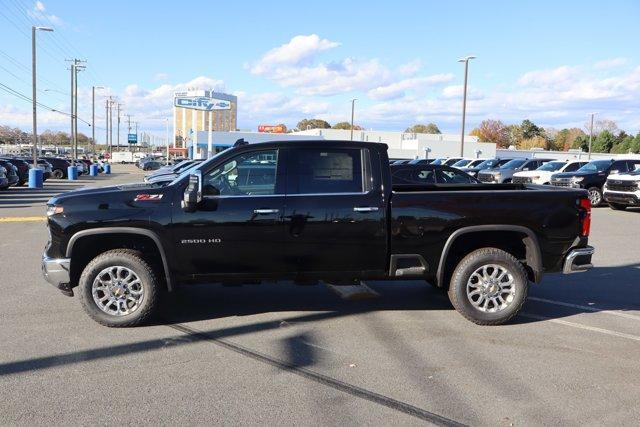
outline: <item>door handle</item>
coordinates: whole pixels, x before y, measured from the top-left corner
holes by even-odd
[[[379,210],[379,208],[377,207],[355,207],[352,209],[356,212],[374,212]]]
[[[255,214],[263,215],[268,214],[275,214],[279,212],[279,210],[277,209],[256,209],[253,211],[254,213]]]

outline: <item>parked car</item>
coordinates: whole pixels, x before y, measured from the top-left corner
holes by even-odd
[[[590,162],[574,172],[570,172],[554,174],[551,179],[551,184],[555,186],[575,188],[587,189],[592,206],[599,206],[603,205],[605,201],[603,197],[603,187],[607,179],[610,174],[625,173],[635,169],[638,160],[595,160]]]
[[[228,149],[165,186],[137,184],[77,190],[58,195],[47,202],[47,221],[50,239],[43,256],[42,269],[45,279],[69,296],[78,292],[87,315],[103,325],[115,327],[139,325],[155,313],[163,288],[172,291],[184,284],[199,282],[282,280],[307,281],[424,280],[446,290],[453,305],[468,320],[483,325],[500,325],[517,315],[525,302],[530,282],[540,282],[544,273],[561,271],[571,273],[589,270],[594,249],[588,245],[590,206],[586,191],[515,185],[465,185],[420,187],[392,184],[386,144],[361,142],[314,140],[310,141],[282,141],[248,144]],[[118,209],[99,209],[104,204]]]
[[[400,159],[402,160],[397,160],[392,163],[393,164],[399,165],[400,164],[406,164],[412,161],[411,159]]]
[[[154,160],[148,161],[143,164],[142,168],[144,171],[155,170],[160,169],[163,165],[164,164],[159,161]]]
[[[8,180],[8,186],[16,186],[19,181],[19,177],[17,169],[13,164],[6,160],[0,160],[0,164],[6,171],[6,176]]]
[[[604,186],[603,197],[612,209],[617,210],[623,210],[629,207],[640,207],[640,160],[636,160],[634,164],[629,166],[629,173],[622,173],[610,174],[607,179]],[[630,170],[633,165],[634,169]]]
[[[66,179],[68,175],[68,167],[71,166],[71,162],[65,159],[56,157],[42,157],[42,159],[48,161],[52,166],[52,172],[51,177],[57,179]]]
[[[173,180],[184,171],[191,168],[196,165],[202,162],[204,159],[198,159],[194,160],[186,160],[177,165],[173,167],[167,168],[161,168],[150,174],[144,177],[144,182],[153,182],[169,180]]]
[[[15,158],[10,158],[4,157],[0,159],[7,161],[16,167],[19,180],[18,181],[17,186],[21,186],[28,181],[29,172],[30,164],[23,160]]]
[[[483,171],[478,173],[478,179],[483,182],[488,183],[510,183],[514,174],[521,171],[528,171],[537,169],[545,163],[550,161],[552,159],[543,159],[535,158],[531,159],[523,158],[518,159],[513,159],[493,169]]]
[[[53,168],[51,164],[42,158],[37,158],[37,166],[43,173],[43,181],[48,180],[52,175]],[[16,157],[19,159],[24,161],[28,163],[30,168],[34,167],[33,166],[33,157]]]
[[[464,172],[452,167],[437,165],[421,165],[407,164],[405,165],[391,165],[391,175],[393,184],[414,184],[418,185],[431,184],[467,184],[471,183],[478,184],[480,181]]]
[[[420,165],[427,165],[432,163],[436,160],[434,159],[413,159],[406,163],[403,164]]]
[[[452,167],[454,167],[458,169],[463,170],[466,168],[473,168],[473,167],[478,165],[487,160],[486,158],[480,158],[478,159],[463,159],[453,164]]]
[[[7,171],[5,167],[0,166],[0,190],[5,190],[9,188],[9,181],[7,177]]]
[[[556,173],[565,172],[574,172],[589,162],[583,161],[571,160],[573,161],[550,161],[539,167],[539,168],[532,171],[525,171],[517,172],[513,175],[512,182],[515,183],[530,183],[542,185],[549,185],[551,182],[551,176]]]
[[[437,165],[441,165],[450,166],[463,159],[460,157],[452,157],[448,158],[438,158],[436,159],[432,162],[429,164]]]
[[[491,158],[493,159],[488,159],[481,162],[473,166],[470,166],[459,168],[463,171],[467,173],[472,176],[476,177],[480,171],[493,169],[498,167],[513,159],[509,158]]]

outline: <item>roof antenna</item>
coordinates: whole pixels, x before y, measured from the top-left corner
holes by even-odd
[[[245,138],[239,138],[234,144],[234,148],[236,147],[240,147],[246,145],[248,145],[248,142],[243,139]]]

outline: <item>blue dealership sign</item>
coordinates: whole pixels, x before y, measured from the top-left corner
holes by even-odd
[[[137,134],[128,134],[128,142],[129,144],[133,144],[137,143]]]
[[[229,101],[203,96],[178,96],[174,98],[174,104],[176,107],[180,107],[192,109],[209,111],[216,110],[227,110],[231,109],[231,104]]]

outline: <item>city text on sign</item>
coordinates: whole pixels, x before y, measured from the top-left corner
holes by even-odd
[[[231,109],[231,104],[229,101],[213,98],[201,96],[189,96],[185,97],[174,97],[174,106],[192,109],[209,111],[216,110],[227,110]]]

